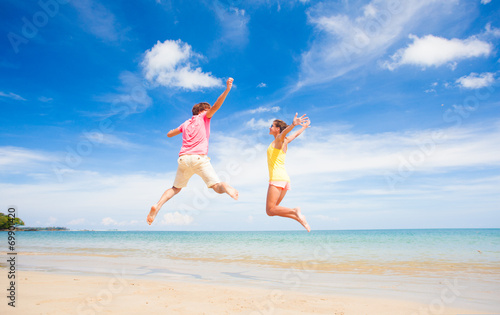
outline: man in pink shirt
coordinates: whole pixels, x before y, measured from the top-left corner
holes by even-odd
[[[207,155],[209,142],[210,130],[210,122],[212,117],[219,109],[223,103],[232,86],[233,78],[228,78],[226,90],[221,94],[213,106],[205,102],[194,105],[192,110],[193,116],[175,129],[171,130],[167,133],[167,137],[173,137],[182,133],[183,143],[179,154],[177,174],[172,187],[166,190],[158,202],[152,206],[150,212],[147,217],[148,224],[151,225],[163,204],[182,190],[187,184],[192,175],[196,174],[202,177],[208,188],[212,188],[216,192],[220,194],[226,193],[237,201],[239,195],[238,191],[226,183],[220,181],[211,164],[210,159]]]

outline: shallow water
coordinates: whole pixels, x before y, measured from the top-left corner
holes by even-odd
[[[17,232],[17,251],[24,253],[47,253],[83,255],[100,255],[107,256],[164,258],[176,260],[255,264],[261,265],[283,267],[299,265],[303,268],[325,271],[344,270],[378,272],[418,272],[446,270],[450,269],[463,270],[469,268],[481,269],[486,273],[498,273],[500,269],[500,229],[434,229],[430,230],[378,230],[356,231],[314,231],[308,234],[302,231],[278,232],[181,232],[105,231]]]
[[[423,302],[443,299],[439,296],[448,296],[453,306],[471,307],[500,312],[500,229],[434,229],[430,230],[394,230],[286,232],[182,232],[104,231],[16,232],[16,248],[19,270],[26,270],[74,274],[113,275],[173,281],[199,281],[235,285],[251,285],[272,289],[289,289],[318,293],[351,294],[404,298]],[[5,267],[5,251],[0,262],[0,266]]]

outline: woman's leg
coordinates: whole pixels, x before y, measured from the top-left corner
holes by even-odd
[[[285,196],[288,190],[284,189],[281,189],[281,192],[277,202],[276,204],[278,207]]]
[[[292,208],[283,207],[278,205],[282,200],[286,194],[286,190],[277,187],[269,184],[266,205],[266,213],[270,216],[278,216],[290,218],[295,220],[299,222],[309,233],[310,228],[306,220],[305,216],[301,214],[299,207],[291,209]]]

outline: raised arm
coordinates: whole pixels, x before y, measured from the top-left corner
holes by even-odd
[[[179,129],[180,128],[175,128],[177,129],[170,130],[167,134],[168,137],[173,137],[182,133],[181,132]]]
[[[276,138],[277,141],[281,143],[283,143],[287,134],[296,126],[298,125],[302,125],[304,122],[309,120],[309,118],[304,116],[306,115],[305,114],[300,117],[297,117],[298,113],[296,113],[291,125],[287,126]],[[294,138],[298,135],[294,135],[293,138]],[[288,140],[289,143],[292,140]],[[302,132],[301,130],[300,133]]]
[[[303,127],[301,129],[296,132],[296,133],[291,136],[287,138],[288,143],[292,141],[296,138],[306,129],[310,127],[310,121],[308,117],[305,117],[301,123],[299,124]]]
[[[214,104],[208,111],[206,115],[207,118],[211,118],[219,109],[222,105],[227,95],[231,89],[232,88],[233,78],[229,78],[226,83],[227,86],[225,91],[222,93]]]

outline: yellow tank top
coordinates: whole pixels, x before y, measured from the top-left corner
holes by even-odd
[[[277,149],[273,147],[273,143],[271,143],[267,150],[267,157],[269,172],[269,181],[285,181],[290,182],[290,179],[286,171],[285,167],[285,163],[286,153],[281,150],[282,149]]]

